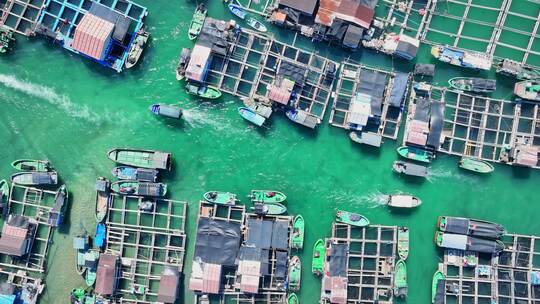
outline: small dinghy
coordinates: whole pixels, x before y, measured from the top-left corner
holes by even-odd
[[[285,201],[286,200],[286,196],[282,192],[271,190],[252,190],[250,195],[248,196],[251,200],[252,202],[263,203],[281,203]]]
[[[17,160],[15,161],[11,164],[14,169],[21,171],[41,172],[45,172],[52,171],[52,168],[49,162],[49,161],[44,160],[40,160],[20,159],[22,160]]]
[[[181,108],[173,105],[158,103],[159,104],[154,104],[149,107],[149,110],[156,115],[170,118],[179,119],[181,118],[183,113]]]
[[[187,83],[186,87],[186,91],[188,94],[197,96],[202,98],[209,99],[217,99],[222,96],[222,95],[221,91],[217,88],[212,86],[207,85],[199,86]]]
[[[479,173],[490,173],[494,171],[494,167],[489,163],[485,161],[478,159],[468,157],[464,157],[460,160],[459,165],[459,167],[463,169]]]
[[[291,248],[296,249],[302,249],[303,247],[304,239],[305,227],[305,223],[304,219],[302,215],[298,215],[294,218],[293,225],[291,241]]]
[[[314,245],[313,249],[312,266],[312,273],[318,275],[324,274],[323,273],[323,269],[325,258],[325,256],[326,250],[324,241],[322,239],[318,239]]]
[[[118,166],[112,169],[112,175],[116,177],[120,180],[131,180],[151,182],[156,182],[158,178],[159,171],[154,169],[137,168],[126,166]]]
[[[201,31],[205,21],[207,14],[207,10],[204,4],[199,4],[196,9],[193,15],[192,20],[190,24],[188,32],[188,36],[190,40],[194,40],[197,38]]]
[[[264,24],[259,21],[251,17],[247,19],[247,21],[248,25],[254,29],[260,32],[267,32],[267,28]]]
[[[368,226],[370,222],[367,218],[362,215],[346,211],[341,210],[336,212],[336,221],[339,222],[350,225],[360,227],[364,227]]]
[[[239,18],[241,19],[245,19],[247,14],[242,8],[240,5],[234,4],[230,3],[232,4],[228,4],[228,8],[232,14],[233,14]]]
[[[234,206],[238,200],[236,194],[230,193],[231,192],[214,191],[210,191],[208,192],[207,192],[203,195],[204,199],[210,203],[222,205],[229,205]]]
[[[288,278],[288,289],[291,291],[297,291],[300,289],[301,277],[301,262],[299,257],[297,256],[293,256],[290,261],[289,263]]]
[[[239,114],[246,120],[260,127],[261,126],[263,125],[266,119],[252,110],[246,107],[239,107],[238,110]]]
[[[254,213],[258,215],[279,215],[284,213],[288,210],[287,209],[283,204],[277,203],[255,203],[253,208],[251,209],[254,209]]]
[[[56,185],[58,181],[57,171],[53,171],[51,172],[22,172],[14,174],[11,177],[12,183],[23,185],[33,186],[42,185]]]
[[[391,207],[400,208],[414,208],[420,205],[421,204],[421,200],[416,197],[410,195],[406,195],[398,194],[396,195],[389,195],[388,198],[387,205]]]
[[[126,69],[129,69],[136,65],[140,58],[144,50],[146,44],[149,38],[149,33],[144,30],[145,29],[140,29],[136,34],[136,36],[131,45],[126,59],[125,64]]]

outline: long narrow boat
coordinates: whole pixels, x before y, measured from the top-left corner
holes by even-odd
[[[229,11],[236,16],[241,19],[245,19],[247,14],[242,8],[240,5],[230,3],[228,6]]]
[[[7,214],[7,209],[9,198],[9,186],[8,182],[4,179],[5,180],[0,180],[0,215],[2,215],[2,216]]]
[[[140,58],[143,52],[147,42],[149,38],[149,33],[144,30],[145,29],[140,29],[137,33],[128,51],[128,54],[125,63],[126,70],[127,69],[131,68],[136,65]]]
[[[409,159],[421,162],[427,163],[431,162],[431,160],[433,157],[433,153],[430,152],[419,148],[412,147],[406,146],[402,146],[397,149],[398,154],[403,157]]]
[[[421,177],[425,177],[428,175],[428,171],[427,167],[410,163],[401,161],[395,161],[393,164],[392,168],[394,172],[403,174],[411,176]]]
[[[205,85],[199,86],[189,83],[186,86],[186,91],[188,94],[197,96],[202,98],[209,99],[217,99],[221,97],[222,95],[221,91],[217,88],[209,85]]]
[[[368,226],[370,222],[367,218],[362,215],[346,211],[339,210],[336,214],[336,221],[341,223],[348,224],[353,226],[364,227]]]
[[[95,187],[96,191],[95,208],[95,218],[97,223],[103,222],[107,215],[109,205],[112,198],[110,194],[110,181],[103,177],[99,177],[96,181]]]
[[[484,173],[484,174],[493,172],[494,171],[494,167],[488,162],[479,159],[467,157],[463,157],[460,161],[459,163],[459,167],[463,169],[479,173]]]
[[[281,203],[285,201],[286,199],[286,195],[281,192],[273,190],[251,190],[249,197],[250,198],[252,202],[267,203]]]
[[[540,101],[540,80],[527,80],[529,81],[524,81],[516,83],[514,89],[514,94],[519,97],[527,100],[536,101]]]
[[[62,185],[56,193],[53,206],[49,212],[49,216],[47,220],[48,224],[53,227],[57,227],[61,225],[63,221],[64,214],[66,207],[68,199],[69,194],[65,185]]]
[[[11,181],[16,184],[33,186],[42,185],[56,185],[58,181],[58,176],[56,170],[51,172],[24,172],[16,173],[11,176]]]
[[[444,216],[439,216],[437,223],[438,229],[443,232],[453,233],[478,237],[488,239],[499,239],[506,233],[506,229],[500,224],[492,222],[481,220],[460,217]]]
[[[149,108],[149,109],[152,113],[156,115],[170,118],[179,119],[182,117],[183,112],[181,108],[177,106],[160,103],[156,103],[158,104],[152,104]]]
[[[505,75],[517,78],[519,80],[525,80],[540,79],[540,69],[512,60],[508,59],[503,59],[497,63],[496,68],[496,72]]]
[[[464,250],[469,251],[475,251],[483,253],[493,254],[497,254],[505,249],[505,245],[499,240],[495,240],[485,239],[459,234],[446,233],[439,231],[435,235],[435,242],[439,247],[443,248]]]
[[[291,248],[298,249],[302,249],[303,247],[304,239],[305,227],[305,223],[304,219],[301,214],[294,217],[293,224],[291,242]]]
[[[295,293],[291,293],[290,295],[289,293],[287,300],[287,304],[298,304],[300,303],[298,298],[296,294]]]
[[[400,259],[405,261],[408,257],[409,253],[409,229],[406,227],[399,227],[398,230],[398,245],[397,243],[398,250],[398,254],[400,258]]]
[[[463,50],[453,47],[438,45],[432,47],[431,53],[434,57],[443,62],[449,63],[449,64],[461,67],[482,70],[490,70],[492,65],[493,57],[487,54],[473,51]]]
[[[398,208],[414,208],[422,204],[421,200],[414,196],[409,195],[397,194],[395,195],[390,195],[388,196],[387,205],[391,207]]]
[[[21,159],[15,161],[11,164],[14,169],[21,171],[41,172],[45,172],[52,171],[52,168],[49,162],[50,161],[42,160]]]
[[[87,269],[86,272],[85,281],[87,286],[90,287],[94,285],[96,281],[97,273],[97,269],[99,257],[100,256],[99,251],[93,250],[89,250],[89,251],[85,253],[85,264]]]
[[[119,166],[112,169],[112,175],[116,177],[121,180],[133,180],[151,182],[156,182],[158,178],[159,171],[154,169],[138,168],[127,166]]]
[[[292,291],[297,291],[300,289],[301,277],[301,262],[299,257],[297,256],[293,256],[290,261],[289,263],[288,276],[288,289]]]
[[[167,185],[162,183],[156,183],[133,181],[119,181],[111,184],[111,190],[119,194],[126,195],[135,195],[149,197],[162,197],[166,195],[167,191]]]
[[[238,109],[238,113],[246,120],[260,127],[261,126],[265,123],[266,119],[249,108],[245,107],[239,107]]]
[[[83,275],[86,270],[85,263],[85,254],[89,248],[89,237],[85,230],[85,232],[78,234],[73,240],[73,249],[75,249],[76,255],[76,270],[79,275]]]
[[[439,283],[440,281],[444,281],[444,275],[441,271],[437,270],[434,274],[432,280],[432,299],[431,303],[435,303],[437,298],[438,289]]]
[[[268,29],[267,28],[263,23],[251,17],[247,19],[247,24],[254,29],[260,32],[267,32]]]
[[[467,91],[478,93],[488,93],[492,92],[496,90],[496,80],[491,79],[487,79],[472,77],[454,77],[448,81],[450,86],[458,90]]]
[[[179,58],[178,64],[176,70],[176,78],[179,82],[185,78],[185,72],[188,64],[191,57],[191,50],[188,48],[182,48]]]
[[[164,152],[158,151],[137,149],[123,148],[117,148],[110,150],[107,154],[108,158],[115,162],[119,164],[124,165],[143,168],[154,169],[171,170],[171,153]]]
[[[207,10],[204,4],[199,4],[196,9],[193,15],[192,20],[189,27],[188,36],[190,40],[192,40],[196,39],[199,35],[203,27],[207,14]]]
[[[394,295],[398,297],[402,297],[407,296],[407,270],[405,262],[403,260],[399,260],[396,264],[395,266],[394,279]]]
[[[321,119],[305,111],[299,110],[290,110],[286,112],[286,117],[290,120],[296,123],[312,129],[314,129],[321,123]]]
[[[105,224],[101,223],[97,223],[96,227],[96,231],[94,236],[93,243],[94,247],[99,248],[99,249],[103,248],[105,244],[106,234],[106,228]]]
[[[203,196],[205,200],[209,202],[214,204],[225,205],[229,205],[234,206],[238,200],[237,195],[229,192],[217,191],[208,191],[210,192],[206,192]]]
[[[326,253],[324,241],[322,239],[318,239],[314,245],[313,253],[312,266],[312,273],[318,275],[322,275],[323,273],[323,266],[325,258],[325,251]]]
[[[275,202],[266,202],[263,204],[265,212],[264,213],[268,215],[277,215],[284,214],[287,210],[287,209],[283,204]]]

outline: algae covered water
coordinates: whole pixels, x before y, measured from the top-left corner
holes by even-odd
[[[287,194],[289,213],[304,215],[307,227],[306,244],[301,256],[304,267],[300,297],[302,303],[318,303],[321,282],[309,273],[312,246],[318,238],[329,236],[335,210],[342,209],[362,213],[374,224],[410,226],[411,252],[408,260],[409,290],[408,303],[429,303],[432,276],[441,255],[433,243],[436,217],[443,214],[478,218],[500,222],[512,233],[540,234],[537,206],[540,175],[537,171],[498,165],[490,176],[478,176],[457,170],[457,158],[440,154],[432,165],[432,174],[427,181],[408,180],[391,172],[391,164],[397,157],[395,150],[400,144],[387,140],[379,150],[353,144],[344,131],[324,123],[314,132],[293,124],[278,112],[273,118],[269,129],[257,129],[243,120],[236,112],[241,101],[227,94],[218,102],[202,102],[186,95],[181,84],[176,81],[174,71],[181,48],[193,45],[187,38],[187,28],[196,3],[189,1],[140,1],[150,11],[146,22],[152,38],[139,65],[120,74],[106,70],[89,61],[40,39],[19,38],[14,53],[0,57],[0,159],[0,177],[5,178],[12,174],[9,162],[21,158],[43,158],[51,161],[68,187],[71,199],[66,228],[55,234],[49,255],[46,290],[39,303],[69,303],[69,290],[84,285],[83,279],[75,273],[72,237],[83,227],[90,231],[94,230],[94,181],[97,176],[109,176],[113,163],[106,158],[106,151],[113,147],[139,147],[173,152],[174,172],[166,177],[172,199],[188,201],[188,251],[184,268],[187,279],[191,267],[198,202],[207,190],[224,190],[234,192],[243,197],[252,189],[278,189]],[[316,48],[309,42],[299,39],[298,44],[339,60],[349,57],[368,64],[408,71],[412,65],[370,52],[349,53],[319,44]],[[384,194],[395,192],[409,193],[422,198],[423,205],[411,213],[394,213],[384,206]],[[186,110],[182,122],[157,119],[146,109],[154,102],[176,103]],[[458,68],[438,64],[435,82],[444,85],[448,79],[462,74]],[[512,81],[498,76],[498,90],[493,96],[500,98],[511,98]],[[218,18],[232,18],[220,1],[210,3],[209,15]],[[293,33],[270,27],[280,40],[292,41]],[[417,60],[422,63],[435,62],[424,45]],[[192,303],[193,294],[184,288],[183,303]],[[496,77],[490,74],[472,72],[465,75]]]

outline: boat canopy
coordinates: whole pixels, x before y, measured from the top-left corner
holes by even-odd
[[[474,90],[477,91],[492,91],[496,90],[496,80],[492,79],[474,78],[472,78],[472,85]]]
[[[348,254],[349,246],[346,244],[332,244],[331,250],[327,253],[328,257],[329,273],[330,276],[347,277],[348,261]]]
[[[409,175],[420,176],[426,176],[427,174],[427,168],[423,166],[405,162],[401,162],[401,165],[405,167],[404,173]]]
[[[416,75],[419,75],[433,77],[435,72],[435,65],[431,64],[416,64],[414,68],[414,72],[412,72]]]
[[[109,185],[108,181],[104,179],[97,179],[95,185],[95,189],[98,191],[103,192],[107,191],[107,189]]]
[[[139,183],[138,191],[137,191],[139,195],[144,196],[153,196],[157,197],[162,196],[162,184],[158,183],[146,183],[143,182]]]
[[[392,89],[390,95],[390,106],[396,107],[400,108],[404,100],[405,94],[407,90],[407,86],[409,78],[409,74],[408,73],[404,73],[398,72],[395,76],[393,83]]]
[[[298,110],[293,113],[289,114],[292,116],[289,116],[293,121],[302,125],[310,128],[313,129],[317,126],[319,122],[319,118],[301,110]]]
[[[158,171],[152,169],[138,168],[136,170],[136,178],[139,180],[149,181],[153,181],[157,178],[156,177]]]
[[[464,250],[468,249],[467,248],[467,242],[468,238],[466,235],[456,234],[443,234],[442,236],[442,240],[440,244],[441,247],[448,248]]]
[[[380,147],[382,142],[382,136],[378,134],[371,132],[361,132],[359,137],[359,141],[360,143],[376,147]]]
[[[153,155],[153,167],[157,169],[162,169],[167,170],[171,167],[169,165],[170,161],[170,158],[171,154],[165,152],[155,151]]]
[[[427,137],[427,146],[429,146],[436,150],[437,150],[441,144],[441,138],[443,129],[445,104],[444,102],[433,102],[431,105],[430,126],[429,133]]]
[[[500,238],[504,233],[505,230],[503,226],[495,223],[480,221],[472,219],[455,217],[445,217],[446,221],[444,230],[446,232],[469,235],[473,236],[496,239]]]
[[[200,218],[198,223],[197,234],[194,257],[199,258],[202,262],[222,265],[227,266],[235,266],[235,262],[240,244],[240,224],[236,223],[219,220],[213,220],[205,218]]]
[[[484,239],[458,234],[453,234],[443,233],[442,238],[441,247],[447,248],[464,250],[475,251],[483,253],[497,253],[505,247],[499,241]]]
[[[392,194],[391,199],[392,206],[403,207],[414,207],[419,203],[415,202],[416,198],[410,195],[393,195]]]
[[[160,104],[159,107],[159,114],[163,116],[174,118],[177,118],[181,117],[182,113],[182,112],[181,108],[175,106]]]
[[[285,251],[276,251],[276,270],[274,274],[277,280],[278,279],[285,279],[286,275],[287,275],[288,263],[288,253]]]

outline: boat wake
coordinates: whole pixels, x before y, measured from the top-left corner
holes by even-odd
[[[386,194],[384,194],[379,191],[374,191],[376,192],[369,193],[365,195],[360,198],[360,201],[369,208],[376,208],[387,205],[388,197],[390,197]]]
[[[341,195],[334,195],[328,199],[336,201],[338,208],[344,208],[351,205],[364,207],[372,209],[387,205],[388,195],[384,194],[379,191],[375,191],[360,196],[356,196],[350,193],[345,193]],[[341,205],[347,205],[344,207]]]
[[[0,83],[6,87],[23,93],[30,96],[39,98],[47,101],[51,104],[60,108],[66,112],[70,116],[74,118],[81,118],[95,123],[99,123],[99,116],[92,112],[87,106],[83,106],[72,103],[68,97],[64,95],[60,95],[52,89],[48,87],[20,80],[15,77],[10,75],[0,74]]]
[[[203,109],[199,108],[192,108],[190,109],[183,109],[183,119],[187,122],[190,127],[195,128],[206,127],[210,127],[218,131],[226,130],[230,126],[222,122],[219,118],[214,115],[209,113]]]

